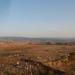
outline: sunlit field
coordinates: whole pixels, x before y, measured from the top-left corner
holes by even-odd
[[[61,44],[63,43],[59,44],[55,43],[56,44],[52,44],[48,42],[39,43],[35,43],[30,41],[14,41],[8,40],[10,41],[0,41],[0,75],[36,75],[34,74],[39,75],[72,75],[72,74],[74,75],[75,73],[75,66],[74,62],[75,64],[74,58],[75,60],[75,46],[74,42],[73,44],[67,43],[69,44]]]

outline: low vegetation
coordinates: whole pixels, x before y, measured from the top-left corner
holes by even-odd
[[[48,42],[45,43],[47,44],[35,44],[31,42],[31,45],[29,42],[23,41],[1,41],[0,44],[0,75],[75,75],[75,63],[74,65],[75,61],[75,46],[74,44],[70,45],[66,44],[68,45],[64,44],[60,45],[61,44],[52,44]]]

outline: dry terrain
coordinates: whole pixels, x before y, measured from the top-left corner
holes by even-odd
[[[0,41],[0,75],[75,75],[75,59],[74,61],[75,57],[75,44],[49,44],[50,43],[42,44],[43,43],[39,44],[34,44],[33,42],[25,41],[13,41],[9,40],[11,41]]]

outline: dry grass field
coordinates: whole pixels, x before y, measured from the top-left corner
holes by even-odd
[[[73,45],[65,45],[63,44],[64,45],[51,44],[53,45],[49,44],[35,44],[31,42],[27,41],[0,41],[0,75],[75,75],[75,47],[74,43]],[[36,67],[35,68],[35,70],[33,69],[30,68],[32,67],[34,68],[34,66],[32,66],[30,65],[35,64],[38,68],[37,64],[38,66],[38,62],[40,64],[39,69],[38,71]],[[51,73],[47,70],[49,69],[40,68],[41,64],[46,67],[50,67],[50,70],[52,71]],[[28,63],[28,67],[26,67],[27,64],[23,62],[25,62],[26,59]],[[30,69],[31,70],[27,70],[29,67]],[[43,71],[39,71],[41,70],[43,69]],[[36,65],[35,63],[36,61]],[[29,63],[30,62],[32,63]],[[43,72],[45,73],[42,73]]]

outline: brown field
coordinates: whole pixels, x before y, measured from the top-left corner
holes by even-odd
[[[74,43],[73,45],[64,45],[64,44],[62,45],[58,44],[60,45],[54,44],[50,45],[46,44],[34,44],[30,42],[20,41],[0,41],[0,75],[27,75],[23,70],[24,69],[20,69],[18,68],[22,67],[23,63],[22,63],[21,59],[34,60],[32,61],[37,62],[41,63],[40,62],[44,65],[52,68],[56,70],[58,70],[66,73],[66,74],[67,75],[75,75],[75,63],[74,65],[75,61],[75,47]],[[38,73],[39,74],[34,73],[36,74],[32,74],[30,73],[29,75],[46,75],[44,74],[40,74]],[[49,75],[65,75],[65,74],[48,74]],[[16,67],[15,68],[11,65],[18,65],[17,70]]]

